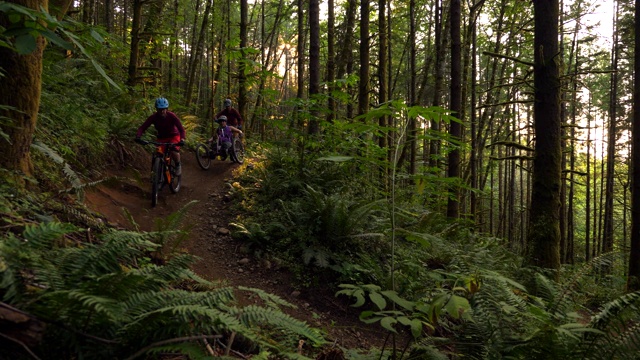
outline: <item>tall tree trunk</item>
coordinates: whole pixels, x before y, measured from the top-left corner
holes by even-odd
[[[305,41],[306,35],[304,23],[304,0],[297,0],[298,6],[298,21],[297,28],[298,32],[297,55],[297,69],[296,73],[297,77],[297,99],[303,99],[305,94],[304,90],[305,88],[304,84],[305,62]],[[302,130],[304,121],[301,117],[302,112],[298,110],[296,113],[298,117],[298,125]]]
[[[369,105],[369,76],[370,72],[369,67],[370,59],[369,36],[369,24],[370,20],[369,17],[370,13],[369,2],[368,0],[361,0],[360,13],[361,11],[360,26],[360,69],[359,73],[360,77],[359,81],[358,98],[358,115],[363,115],[368,111]]]
[[[113,29],[113,0],[104,0],[104,22],[105,30],[109,33],[111,33]]]
[[[334,0],[328,0],[327,39],[327,83],[329,84],[328,105],[327,121],[332,122],[336,116],[336,103],[333,94],[335,87],[334,82],[336,79],[335,46],[335,23]]]
[[[193,86],[195,81],[196,73],[199,67],[200,61],[203,55],[204,47],[205,36],[208,25],[208,21],[212,3],[212,0],[207,0],[205,11],[203,15],[202,25],[199,34],[195,48],[194,57],[191,63],[188,78],[187,85],[185,91],[186,94],[185,105],[188,109],[191,105],[193,92]]]
[[[461,42],[460,38],[461,18],[461,4],[460,0],[451,0],[450,7],[451,29],[451,64],[450,107],[454,116],[458,117],[461,122],[462,115],[461,108],[462,104],[461,93]],[[460,150],[458,145],[453,144],[448,159],[448,178],[459,178],[460,174]],[[447,207],[447,216],[450,218],[459,218],[459,192],[457,184],[450,188],[451,195],[449,197]],[[450,133],[452,141],[461,140],[462,130],[461,123],[453,120],[450,125]]]
[[[589,100],[587,122],[587,137],[586,170],[585,189],[586,187],[585,194],[586,201],[585,210],[585,261],[588,262],[591,258],[591,251],[590,247],[592,242],[591,235],[592,234],[590,220],[591,222],[591,163],[590,159],[591,153],[591,94]]]
[[[410,23],[409,40],[409,57],[409,73],[412,74],[409,78],[409,106],[415,106],[416,104],[416,61],[416,13],[416,5],[415,0],[410,0],[409,9],[409,19]],[[414,176],[417,172],[417,121],[414,115],[408,118],[409,122],[408,140],[409,144],[409,173]]]
[[[379,37],[378,60],[378,76],[379,80],[378,89],[378,96],[379,104],[383,104],[387,102],[387,92],[388,88],[387,79],[387,54],[388,50],[387,47],[387,31],[386,12],[385,14],[387,0],[378,0],[378,33]],[[383,149],[388,145],[386,141],[387,137],[386,132],[383,132],[378,139],[378,146]],[[382,128],[386,127],[388,124],[388,118],[385,116],[380,116],[378,125]]]
[[[640,290],[640,75],[640,50],[640,14],[640,0],[635,0],[635,24],[634,28],[635,40],[634,65],[634,72],[636,75],[634,78],[633,115],[632,138],[632,203],[631,220],[632,228],[631,233],[629,265],[627,287],[627,291],[631,292]]]
[[[0,143],[3,149],[3,154],[0,158],[0,167],[14,171],[16,184],[24,186],[24,179],[21,175],[32,176],[33,168],[30,156],[30,148],[37,121],[41,93],[42,57],[45,46],[45,40],[40,35],[36,40],[36,48],[29,54],[21,55],[6,47],[0,47],[0,68],[8,76],[4,76],[0,82],[0,111],[0,118],[12,119],[8,122],[0,121],[0,130],[9,136],[10,144],[0,136]],[[44,0],[17,0],[9,2],[35,10],[48,9],[48,2]],[[4,13],[0,13],[0,27],[9,28],[11,23]]]
[[[442,4],[441,0],[435,0],[435,45],[435,60],[434,67],[435,73],[433,101],[432,106],[441,106],[442,89],[444,81],[445,47],[446,39],[442,36],[443,28],[443,17]],[[436,139],[430,140],[429,149],[430,156],[429,161],[429,166],[432,170],[437,168],[440,149],[440,141]],[[432,119],[430,122],[430,130],[435,132],[440,130],[440,119]]]
[[[140,35],[142,12],[143,0],[133,0],[133,15],[131,29],[131,38],[129,59],[128,72],[128,78],[127,85],[131,87],[135,86],[138,82],[138,67],[139,57]]]
[[[559,238],[559,219],[561,176],[560,112],[559,114],[560,98],[559,70],[556,60],[558,53],[558,0],[536,0],[534,4],[534,19],[535,23],[534,38],[534,86],[535,92],[534,115],[534,124],[536,137],[532,191],[532,199],[527,249],[527,260],[529,264],[544,268],[557,270],[560,266]]]
[[[172,20],[172,27],[173,35],[170,39],[169,46],[169,65],[168,74],[167,89],[170,94],[175,85],[174,82],[175,76],[174,71],[174,61],[175,59],[174,54],[178,53],[176,49],[178,42],[179,27],[178,26],[179,5],[178,0],[174,0],[173,9]]]
[[[309,0],[309,23],[310,31],[309,54],[309,96],[312,101],[311,117],[308,131],[312,135],[319,133],[318,108],[318,96],[320,92],[320,32],[319,9],[319,0]]]
[[[614,170],[616,154],[616,146],[617,98],[618,80],[617,71],[613,71],[610,76],[611,82],[611,88],[609,110],[608,143],[607,141],[606,171],[606,182],[604,196],[605,196],[604,215],[603,242],[603,253],[605,253],[613,251],[614,233],[613,219],[614,203]],[[618,69],[618,42],[619,38],[616,30],[618,26],[618,20],[616,15],[614,22],[612,49],[612,69]]]
[[[248,55],[246,50],[248,45],[248,0],[240,0],[240,43],[241,59],[238,68],[238,85],[239,87],[238,110],[243,119],[247,118],[246,114],[248,102],[247,93],[247,84],[246,67],[249,60]],[[250,123],[245,125],[250,126]]]
[[[478,199],[475,191],[478,189],[478,176],[477,172],[478,168],[477,152],[482,151],[478,147],[477,113],[476,112],[476,95],[477,65],[477,35],[476,26],[472,27],[471,55],[472,59],[471,64],[471,111],[470,116],[471,138],[471,145],[469,165],[470,171],[470,184],[471,188],[470,195],[470,217],[474,224],[478,224]],[[522,176],[520,176],[521,182],[522,180]]]

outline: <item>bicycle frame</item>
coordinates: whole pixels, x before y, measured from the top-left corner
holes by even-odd
[[[152,206],[155,207],[158,200],[158,194],[164,185],[168,184],[172,193],[176,193],[179,191],[181,180],[181,176],[174,174],[173,169],[171,153],[176,147],[176,143],[164,143],[153,141],[146,141],[142,140],[138,143],[145,144],[151,144],[156,146],[156,149],[152,157],[151,172],[151,183],[152,181],[151,194]]]
[[[165,143],[149,142],[156,145],[156,150],[152,159],[152,167],[155,158],[160,157],[162,158],[164,163],[163,170],[165,183],[171,183],[172,179],[172,175],[170,171],[171,155],[171,151],[175,148],[175,144],[171,143]]]

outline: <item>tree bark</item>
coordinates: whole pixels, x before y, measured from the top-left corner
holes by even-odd
[[[8,76],[4,76],[0,82],[0,112],[0,117],[10,119],[9,123],[0,121],[1,131],[8,135],[10,139],[10,144],[0,136],[0,143],[3,149],[3,156],[0,156],[0,167],[14,171],[16,183],[22,186],[26,185],[21,175],[31,176],[33,172],[33,167],[30,156],[30,148],[37,121],[41,93],[42,57],[45,46],[44,37],[38,36],[35,50],[29,54],[21,55],[6,47],[0,47],[0,68]],[[9,2],[36,10],[41,8],[48,9],[48,0],[15,0]],[[10,24],[9,20],[4,14],[0,12],[0,27],[8,28]]]
[[[462,80],[461,77],[461,41],[460,37],[461,19],[461,4],[460,0],[451,0],[450,7],[451,29],[451,66],[450,107],[453,114],[461,121],[462,114],[461,109],[462,102],[461,93]],[[458,145],[452,145],[453,147],[449,154],[448,161],[448,178],[460,178],[460,150]],[[450,218],[459,218],[459,191],[457,185],[453,185],[450,189],[451,193],[448,200],[447,209],[447,216]],[[460,140],[462,133],[462,127],[460,122],[452,121],[450,125],[450,133],[452,140]]]
[[[383,104],[387,102],[387,90],[388,86],[387,81],[387,45],[387,33],[386,26],[387,28],[386,15],[386,0],[378,0],[378,34],[379,38],[378,59],[378,76],[379,80],[378,89],[378,96],[379,104]],[[386,132],[379,136],[378,141],[378,146],[383,149],[387,146],[386,137]],[[382,128],[386,127],[388,124],[388,118],[385,116],[380,116],[378,125]]]
[[[560,266],[559,247],[560,234],[559,221],[561,175],[560,112],[559,114],[560,96],[559,70],[557,65],[558,47],[558,15],[559,11],[558,0],[536,0],[534,4],[534,19],[535,23],[534,38],[534,84],[535,92],[534,115],[534,126],[536,135],[530,220],[527,249],[527,260],[529,264],[544,268],[557,270]]]
[[[246,50],[248,43],[248,0],[240,0],[240,42],[241,60],[238,68],[239,78],[238,84],[239,86],[238,110],[243,119],[246,119],[247,105],[247,88],[246,65],[248,60]]]
[[[185,105],[188,109],[191,105],[193,92],[193,86],[195,81],[196,73],[199,67],[200,61],[203,55],[206,29],[207,29],[209,16],[212,4],[212,0],[207,0],[205,11],[203,15],[202,25],[199,34],[197,41],[195,45],[195,51],[193,55],[193,59],[190,65],[190,69],[188,77],[187,85],[185,90],[186,94]]]
[[[140,36],[139,36],[141,25],[142,10],[143,0],[133,0],[133,13],[131,29],[131,38],[129,59],[128,72],[128,78],[127,85],[131,87],[135,86],[138,81],[138,67]]]
[[[360,13],[361,11],[360,26],[360,69],[359,73],[360,77],[359,81],[358,98],[358,115],[363,115],[369,110],[369,80],[370,72],[369,68],[370,60],[369,35],[369,19],[370,9],[368,0],[361,0]]]
[[[328,105],[327,121],[331,122],[335,119],[336,113],[336,103],[332,93],[335,88],[334,81],[336,80],[335,55],[335,21],[334,0],[328,0],[327,39],[327,83],[329,84]]]
[[[319,133],[318,108],[318,96],[320,92],[320,32],[319,9],[319,0],[309,0],[309,23],[310,31],[309,54],[309,96],[312,101],[311,104],[311,117],[308,130],[309,134],[313,135]]]
[[[635,0],[635,22],[634,31],[635,35],[634,72],[636,75],[634,78],[633,114],[632,135],[632,202],[631,221],[632,225],[631,234],[627,290],[629,292],[640,290],[640,76],[636,76],[640,73],[640,39],[640,0]]]
[[[409,78],[409,106],[415,106],[416,104],[416,52],[416,17],[415,12],[416,4],[415,0],[410,0],[409,7],[409,19],[410,23],[409,38],[409,58],[409,71],[411,75]],[[417,125],[415,116],[408,119],[409,123],[408,139],[409,153],[409,173],[413,175],[417,174]]]

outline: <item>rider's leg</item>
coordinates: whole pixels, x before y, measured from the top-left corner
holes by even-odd
[[[176,175],[180,176],[181,174],[181,168],[180,153],[177,151],[172,151],[171,154],[171,156],[173,160],[175,163],[175,167]]]
[[[222,142],[222,160],[226,160],[231,144],[230,142]]]

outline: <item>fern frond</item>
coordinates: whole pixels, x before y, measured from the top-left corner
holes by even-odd
[[[63,165],[62,169],[67,179],[68,179],[75,189],[77,189],[83,184],[76,172],[72,170],[68,163],[54,150],[47,145],[37,140],[31,144],[31,147],[38,150],[47,156],[51,159],[58,164]]]
[[[288,302],[277,295],[268,293],[261,289],[239,286],[238,289],[240,290],[247,291],[259,296],[261,300],[263,300],[268,306],[272,307],[283,306],[291,308],[296,308],[295,305]]]
[[[55,241],[60,239],[63,236],[78,229],[74,226],[69,224],[56,222],[50,222],[48,223],[40,223],[33,225],[28,225],[23,232],[23,236],[26,241],[26,245],[32,248],[40,250],[47,249],[53,247]]]
[[[236,308],[230,309],[230,313],[238,317],[242,324],[249,327],[256,326],[270,326],[305,337],[315,344],[322,344],[326,341],[318,332],[312,329],[304,322],[298,320],[278,310],[268,308],[264,308],[254,305],[250,305],[239,309]]]
[[[599,313],[592,317],[591,326],[597,329],[603,329],[610,325],[615,321],[619,320],[618,317],[623,311],[639,303],[640,301],[640,291],[630,293],[626,294],[606,304]]]

